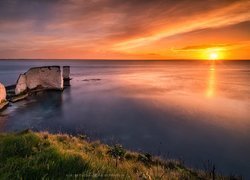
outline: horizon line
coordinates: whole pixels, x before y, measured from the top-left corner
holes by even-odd
[[[207,59],[104,59],[98,58],[94,59],[90,58],[92,59],[73,58],[0,58],[0,62],[2,60],[69,60],[86,61],[235,61],[239,60],[242,61],[244,60],[249,61],[250,59],[219,59],[215,60]]]

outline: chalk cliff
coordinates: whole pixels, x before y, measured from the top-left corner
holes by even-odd
[[[27,87],[26,76],[25,74],[20,74],[20,75],[17,81],[15,90],[15,94],[17,95],[23,93],[27,91]]]
[[[0,83],[0,109],[2,109],[6,104],[7,103],[6,98],[6,90],[3,84]]]
[[[6,100],[6,90],[3,84],[0,83],[0,103]]]
[[[44,67],[37,67],[29,69],[25,74],[21,74],[18,79],[17,82],[15,91],[16,95],[20,94],[28,90],[31,90],[39,88],[40,89],[51,89],[62,90],[63,88],[63,80],[62,73],[60,67],[61,66],[46,66]]]

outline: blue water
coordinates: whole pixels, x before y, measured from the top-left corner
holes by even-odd
[[[12,61],[3,59],[0,63],[0,82],[6,85],[14,84],[19,74],[25,72],[31,67],[49,65],[71,65],[71,88],[65,89],[63,93],[53,92],[46,92],[14,104],[0,114],[0,132],[17,131],[28,128],[36,130],[46,130],[52,132],[58,132],[76,134],[86,134],[93,139],[99,139],[104,142],[111,143],[121,143],[127,148],[155,154],[167,158],[185,159],[186,164],[195,167],[202,168],[207,159],[215,163],[217,171],[229,174],[241,174],[250,179],[250,74],[250,61],[219,61],[215,62],[209,61],[86,61],[46,60],[42,61],[26,60]]]

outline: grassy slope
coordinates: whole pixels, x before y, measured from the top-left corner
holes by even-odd
[[[120,159],[118,162],[118,166],[116,168],[115,158],[108,153],[112,147],[96,142],[90,142],[85,140],[83,136],[76,137],[60,134],[53,135],[46,132],[36,133],[28,131],[16,134],[0,134],[0,179],[30,179],[51,178],[49,179],[59,178],[64,179],[65,177],[72,178],[77,178],[95,177],[111,179],[211,179],[208,175],[202,171],[197,171],[186,168],[176,161],[165,161],[158,159],[160,158],[146,156],[142,154],[134,152],[126,151],[124,158]]]

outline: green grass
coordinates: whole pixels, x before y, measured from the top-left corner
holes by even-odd
[[[93,178],[98,179],[169,179],[212,179],[207,172],[189,169],[177,161],[171,160],[163,160],[157,157],[152,157],[151,155],[128,151],[117,145],[113,147],[103,144],[97,141],[93,142],[86,141],[85,136],[78,136],[76,137],[64,134],[50,134],[46,132],[37,133],[29,131],[25,131],[21,133],[11,134],[0,134],[0,179],[79,179],[89,179]],[[226,179],[225,177],[219,176],[217,174],[216,179]]]

